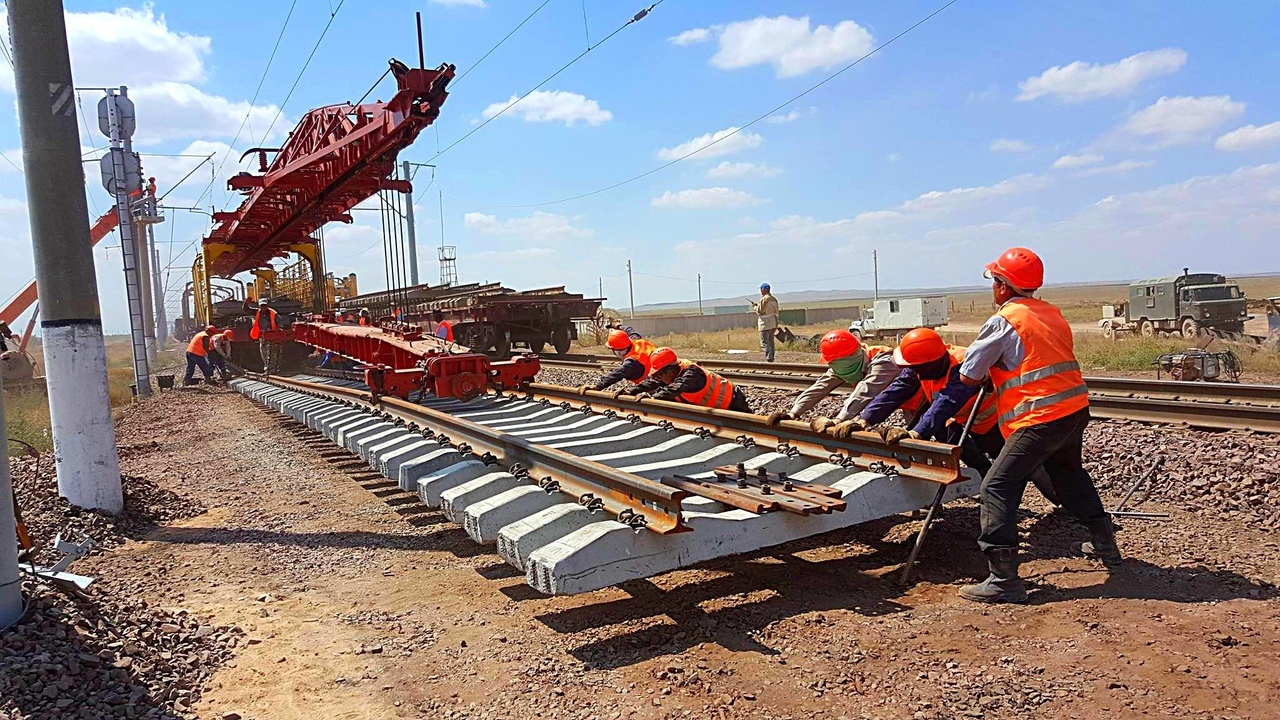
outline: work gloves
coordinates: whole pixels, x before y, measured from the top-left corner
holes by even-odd
[[[854,418],[837,424],[830,428],[829,432],[833,437],[844,439],[850,437],[853,433],[866,430],[868,424],[859,416]]]
[[[582,385],[577,388],[577,394],[585,396],[587,392],[591,390],[595,390],[594,386],[588,385]]]
[[[837,424],[837,421],[827,417],[820,416],[810,421],[810,427],[813,432],[822,433]]]
[[[905,439],[919,439],[919,434],[913,431],[909,431],[903,428],[894,426],[887,426],[880,429],[879,433],[886,444],[891,445],[895,445]]]
[[[776,426],[783,420],[794,420],[796,419],[794,415],[788,411],[777,411],[768,415],[766,419],[766,424],[770,426]]]

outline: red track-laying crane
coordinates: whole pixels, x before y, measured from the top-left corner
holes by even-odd
[[[308,111],[281,148],[253,148],[241,158],[257,154],[260,176],[244,172],[228,180],[229,188],[248,195],[235,211],[215,213],[213,228],[192,268],[199,324],[211,322],[211,276],[230,277],[245,271],[270,272],[270,261],[295,252],[310,261],[315,286],[324,280],[313,233],[329,222],[352,223],[351,208],[381,191],[411,192],[408,179],[392,179],[398,154],[438,117],[456,68],[448,63],[434,70],[411,68],[394,59],[389,66],[398,88],[389,101],[355,105],[345,102]],[[320,314],[265,336],[272,341],[294,340],[360,362],[373,391],[406,397],[413,390],[431,390],[438,395],[468,399],[489,386],[512,390],[531,381],[539,369],[536,358],[492,364],[487,356],[421,336],[418,328],[391,323],[384,327],[352,327],[333,322],[332,314]]]

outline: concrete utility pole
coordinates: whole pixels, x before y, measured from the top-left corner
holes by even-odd
[[[127,88],[121,86],[119,90],[107,89],[107,95],[99,102],[99,127],[110,139],[110,152],[106,157],[110,158],[110,182],[103,182],[115,196],[121,242],[126,293],[130,320],[136,388],[139,396],[146,397],[151,395],[147,346],[145,333],[146,315],[143,289],[139,271],[137,228],[132,212],[130,192],[136,190],[141,191],[141,167],[131,149],[131,138],[135,124],[132,101],[127,99]]]
[[[84,189],[84,179],[63,8],[61,0],[9,0],[8,4],[34,261],[42,314],[41,327],[59,494],[78,507],[118,513],[123,509],[119,465],[108,395],[105,351]],[[9,530],[0,526],[0,546],[13,545]],[[12,567],[0,559],[0,572]]]
[[[629,290],[630,302],[630,318],[634,320],[635,314],[634,291],[632,277],[632,264],[629,259],[627,262],[627,269]]]
[[[151,279],[157,342],[159,347],[163,347],[169,337],[167,315],[165,307],[165,296],[160,265],[160,259],[154,237],[154,224],[147,224],[151,265]],[[153,214],[157,208],[152,207]]]
[[[0,582],[0,630],[6,629],[18,621],[22,613],[23,607],[20,584],[21,574],[18,566],[17,547],[14,541],[16,534],[16,523],[13,508],[13,497],[11,481],[7,459],[7,441],[2,445],[5,449],[4,462],[0,462],[0,540]],[[0,375],[0,439],[8,437],[5,419],[3,379]]]
[[[878,301],[878,262],[877,251],[873,249],[873,299]]]
[[[148,362],[148,367],[155,362],[157,349],[154,313],[152,301],[152,288],[150,267],[151,263],[150,245],[147,238],[147,225],[135,226],[137,233],[135,237],[136,250],[139,263],[139,285],[142,292],[142,301],[144,329],[144,339]]]
[[[698,272],[697,277],[698,308],[700,316],[703,312],[702,303],[701,280],[701,276]]]
[[[597,297],[602,299],[604,298],[603,289],[603,278],[598,276],[598,295]]]
[[[416,287],[419,283],[419,270],[413,197],[412,188],[406,194],[406,213],[408,248],[408,253],[410,276],[410,285]],[[410,164],[406,159],[402,165],[403,179],[408,180],[410,176]]]

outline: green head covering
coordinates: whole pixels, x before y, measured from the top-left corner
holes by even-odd
[[[833,359],[829,364],[829,368],[842,379],[852,385],[856,385],[863,379],[866,354],[863,347],[853,354],[842,358]]]

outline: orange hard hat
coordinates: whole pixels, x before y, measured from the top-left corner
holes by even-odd
[[[216,331],[216,326],[212,324],[210,324],[206,326],[205,331],[209,333],[212,333]]]
[[[829,363],[836,359],[851,356],[861,348],[861,342],[848,329],[836,329],[830,331],[823,336],[820,342],[820,353],[822,362]]]
[[[893,358],[896,365],[903,366],[919,366],[938,360],[947,354],[947,345],[940,335],[935,331],[929,328],[918,328],[906,333],[894,351]]]
[[[668,347],[659,347],[650,355],[650,374],[656,373],[669,366],[678,362],[677,356],[674,350]]]
[[[626,350],[630,348],[632,344],[630,337],[627,332],[619,329],[611,329],[608,334],[606,345],[611,349],[616,350]]]
[[[223,332],[223,336],[229,339],[233,338],[234,332],[232,329],[229,329]]]
[[[1021,247],[1014,247],[1004,252],[994,261],[986,265],[985,277],[998,277],[1019,290],[1026,291],[1036,290],[1043,285],[1044,275],[1043,262],[1036,253],[1029,249]]]

